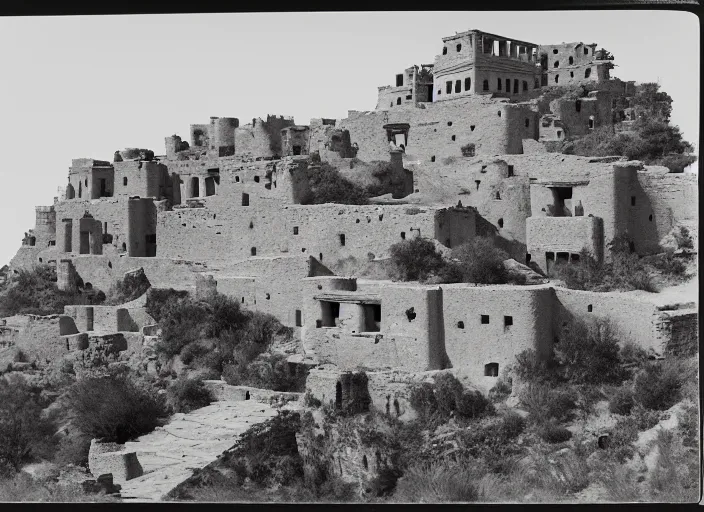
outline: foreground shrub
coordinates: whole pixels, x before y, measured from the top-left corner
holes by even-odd
[[[119,503],[119,498],[103,494],[86,494],[83,490],[80,483],[73,482],[59,483],[52,481],[39,481],[25,473],[19,473],[8,479],[0,480],[0,502],[50,502],[61,503],[84,502]]]
[[[411,466],[405,473],[403,477],[398,480],[394,498],[399,501],[413,503],[467,502],[472,502],[480,500],[482,496],[478,482],[483,474],[469,466],[442,462]]]
[[[579,384],[593,384],[620,383],[625,377],[625,373],[621,365],[618,342],[613,326],[609,322],[602,320],[587,321],[574,318],[562,327],[560,341],[555,347],[556,358],[561,365],[565,377],[571,382]]]
[[[642,404],[645,408],[653,410],[665,410],[671,407],[679,400],[682,381],[676,364],[651,363],[640,374],[636,376],[634,387],[634,395],[637,401]]]
[[[215,401],[213,394],[205,385],[202,380],[182,377],[172,382],[167,389],[167,402],[171,407],[174,412],[188,413],[192,411],[206,406]]]
[[[572,389],[558,388],[553,388],[546,384],[534,383],[530,383],[521,390],[520,397],[520,401],[526,408],[530,414],[531,418],[537,423],[541,423],[553,419],[559,421],[564,421],[570,419],[577,404],[577,394]]]
[[[4,465],[10,469],[18,470],[23,462],[44,442],[47,437],[51,437],[52,427],[41,417],[41,407],[38,401],[38,397],[34,394],[23,378],[19,377],[0,377],[0,465]]]
[[[65,305],[80,304],[101,304],[105,299],[105,294],[101,291],[93,288],[84,289],[83,282],[79,281],[78,292],[67,292],[58,289],[55,268],[47,265],[39,265],[30,270],[21,270],[12,280],[12,285],[7,287],[4,293],[0,294],[0,317],[12,316],[19,314],[35,314],[40,315],[63,314]]]
[[[629,387],[619,387],[609,401],[609,411],[615,414],[626,415],[630,414],[634,404],[634,400],[633,393]]]
[[[445,264],[442,255],[437,251],[433,242],[428,239],[418,237],[410,240],[405,240],[391,246],[390,250],[391,260],[394,267],[394,271],[395,277],[403,281],[425,280],[442,269]]]
[[[163,399],[159,396],[154,388],[128,374],[95,377],[90,377],[79,380],[68,389],[65,398],[72,419],[72,423],[81,433],[92,438],[99,438],[109,442],[122,443],[152,431],[166,415]]]
[[[223,378],[229,385],[241,385],[284,392],[302,392],[305,387],[305,375],[294,375],[290,373],[286,355],[277,353],[266,352],[247,362],[241,361],[224,365],[223,370]]]
[[[559,381],[559,374],[557,373],[556,362],[553,358],[541,358],[534,349],[526,349],[516,355],[516,362],[513,367],[515,373],[520,378],[521,382],[538,383],[553,383]]]
[[[538,435],[546,442],[554,444],[564,442],[568,440],[572,437],[572,433],[567,429],[557,424],[553,421],[547,421],[538,428]]]

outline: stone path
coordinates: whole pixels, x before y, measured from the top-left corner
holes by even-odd
[[[144,475],[126,482],[122,484],[121,495],[125,502],[142,502],[159,501],[170,491],[193,474],[193,470],[201,468],[212,462],[220,455],[235,444],[240,435],[254,425],[277,415],[276,409],[260,402],[250,401],[220,401],[187,414],[180,413],[173,416],[168,424],[125,445],[124,451],[135,451],[144,471]]]

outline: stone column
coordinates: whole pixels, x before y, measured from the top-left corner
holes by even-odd
[[[360,332],[364,332],[366,328],[365,322],[364,309],[363,304],[351,303],[340,303],[340,312],[339,317],[340,325],[345,331]]]
[[[61,252],[72,252],[73,223],[71,219],[62,219],[64,233],[61,241]]]
[[[199,182],[199,196],[197,197],[206,197],[206,178],[202,176],[198,178]]]

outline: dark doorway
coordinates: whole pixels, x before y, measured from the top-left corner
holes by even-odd
[[[245,396],[245,400],[250,400],[250,392],[248,391],[246,391]]]
[[[88,231],[80,231],[79,254],[90,254],[90,236]]]
[[[156,240],[156,234],[145,235],[146,248],[145,249],[146,253],[146,257],[156,257],[156,247],[157,249]]]
[[[300,155],[301,153],[301,146],[297,145],[294,145],[292,149],[293,149],[293,155]]]
[[[335,408],[340,409],[342,408],[342,387],[341,382],[338,381],[336,384],[335,403]]]
[[[485,376],[496,377],[498,376],[499,367],[499,363],[489,363],[485,365],[484,370],[484,374]]]
[[[106,179],[101,178],[100,181],[100,197],[106,197],[108,196]]]
[[[192,192],[191,196],[192,198],[201,196],[200,195],[199,186],[199,179],[196,177],[192,177],[191,180],[192,188]]]
[[[215,195],[215,178],[213,177],[209,177],[205,179],[205,189],[206,187],[205,194],[207,196],[211,196]]]
[[[249,194],[245,193],[243,193],[242,196],[242,206],[249,206]]]

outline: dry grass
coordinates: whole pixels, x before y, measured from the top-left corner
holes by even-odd
[[[102,494],[85,494],[79,483],[68,483],[64,484],[38,481],[23,473],[18,473],[13,478],[0,480],[0,502],[99,502],[103,503],[120,502],[118,498]]]

